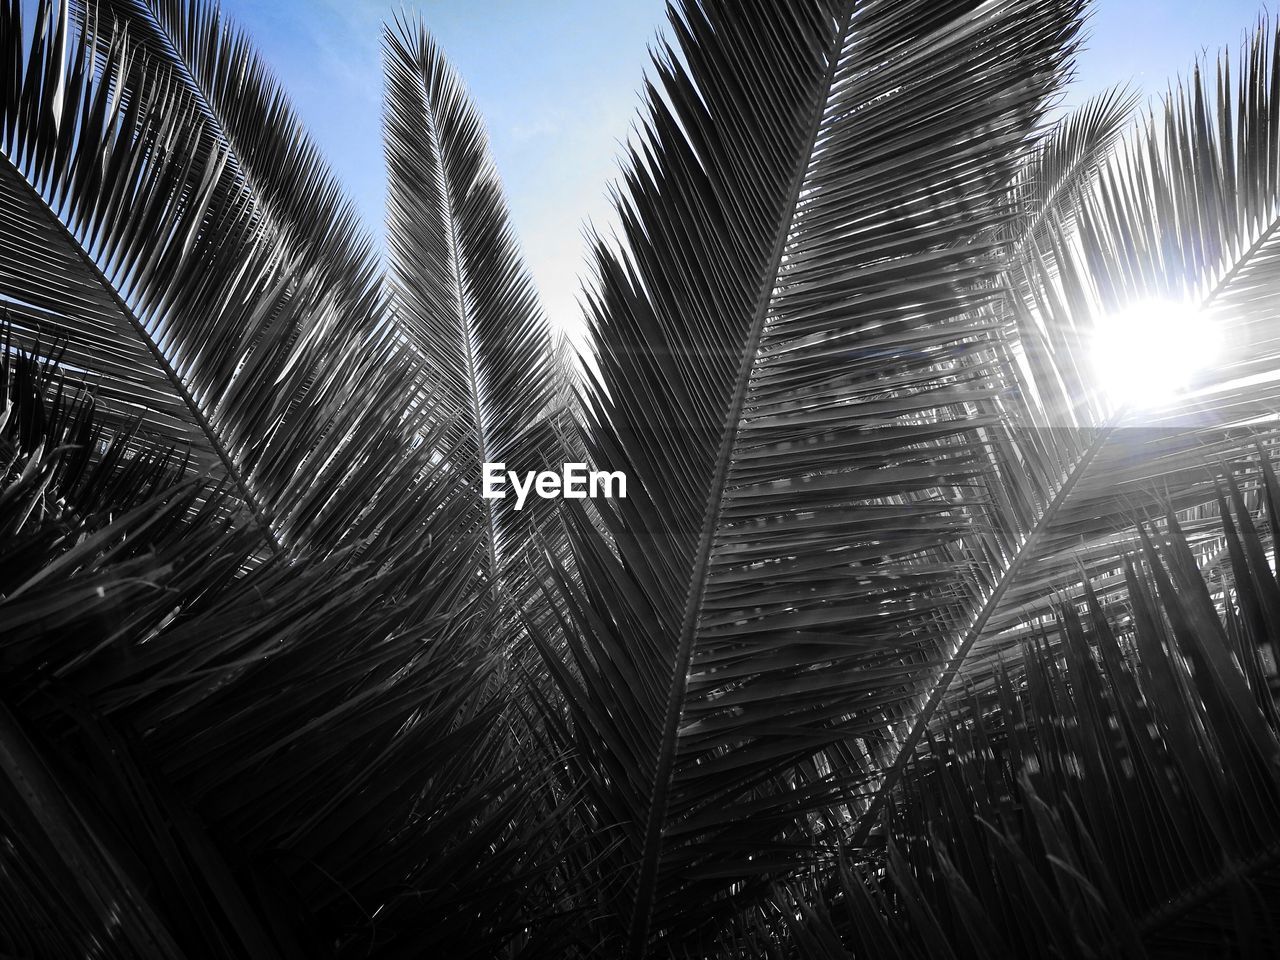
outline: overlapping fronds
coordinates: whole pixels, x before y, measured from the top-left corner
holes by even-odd
[[[351,201],[334,176],[291,107],[288,96],[254,48],[250,38],[208,0],[76,0],[78,17],[124,27],[138,53],[125,83],[145,88],[147,76],[164,66],[183,80],[202,122],[199,152],[223,152],[243,179],[269,229],[297,261],[316,267],[325,275],[326,294],[339,300],[343,323],[356,327],[351,333],[373,335],[380,315],[374,305],[379,280],[374,247]]]
[[[1113,90],[1054,120],[1088,0],[674,0],[616,198],[621,233],[596,243],[587,308],[592,357],[583,374],[550,335],[514,237],[479,115],[423,24],[399,20],[384,33],[388,261],[385,277],[355,213],[251,43],[209,0],[0,0],[0,813],[0,954],[188,958],[702,956],[852,957],[1229,956],[1274,953],[1280,761],[1274,693],[1280,488],[1273,467],[1280,402],[1280,41],[1264,23],[1243,52],[1170,92],[1126,137],[1135,97]],[[1089,351],[1115,313],[1155,298],[1189,304],[1224,341],[1224,355],[1172,399],[1120,403],[1106,391]],[[627,475],[627,498],[588,502],[481,498],[483,463],[536,472],[579,460]]]
[[[339,553],[272,560],[244,569],[260,542],[252,528],[229,528],[215,492],[184,476],[183,462],[132,440],[102,431],[87,395],[58,380],[56,360],[15,350],[5,355],[0,526],[6,537],[0,560],[0,830],[3,834],[0,950],[26,956],[281,957],[489,955],[529,925],[532,870],[548,858],[536,770],[516,784],[503,690],[491,682],[499,663],[475,638],[474,568],[447,562],[369,566]],[[452,522],[437,502],[428,530]]]
[[[1022,209],[1022,217],[1009,225],[1009,238],[1013,241],[1015,254],[1032,245],[1042,247],[1051,230],[1063,234],[1073,226],[1081,197],[1090,187],[1131,122],[1140,96],[1126,87],[1115,87],[1098,93],[1056,121],[1026,165],[1020,171],[1012,188],[1014,200]]]
[[[579,518],[574,539],[583,588],[570,590],[572,663],[561,670],[600,818],[619,827],[602,908],[617,913],[632,955],[715,915],[715,902],[760,877],[811,858],[809,813],[836,802],[867,769],[855,736],[878,736],[932,662],[935,627],[958,602],[944,575],[967,561],[948,547],[970,528],[964,485],[983,465],[981,426],[996,416],[998,341],[978,309],[995,294],[1001,229],[1014,214],[1006,196],[1034,127],[1063,71],[1081,11],[1075,3],[729,4],[677,4],[670,16],[681,49],[663,51],[622,200],[623,250],[601,246],[590,320],[601,376],[589,389],[588,446],[595,463],[627,472],[635,493],[601,512],[616,555]]]
[[[979,599],[949,631],[948,660],[897,749],[895,765],[884,782],[891,787],[962,667],[976,676],[989,672],[992,652],[1018,643],[1028,623],[1052,611],[1055,591],[1079,585],[1081,570],[1103,589],[1124,592],[1121,557],[1135,539],[1132,518],[1162,499],[1191,512],[1217,499],[1211,471],[1220,461],[1237,462],[1274,437],[1280,343],[1276,340],[1273,236],[1277,223],[1277,141],[1270,121],[1276,72],[1274,28],[1263,24],[1244,47],[1238,83],[1232,85],[1229,58],[1220,59],[1214,81],[1198,68],[1189,85],[1171,93],[1077,200],[1076,229],[1027,244],[1008,275],[1008,294],[999,307],[1018,355],[1009,366],[1016,388],[1008,405],[1009,440],[1023,469],[1009,472],[986,521],[1007,528],[1000,543],[987,550]],[[1153,300],[1187,304],[1201,313],[1222,343],[1223,355],[1172,401],[1119,405],[1106,393],[1088,354],[1094,334],[1127,306]],[[865,838],[879,799],[856,836]]]
[[[384,321],[368,242],[353,233],[354,219],[283,107],[275,133],[252,132],[253,117],[227,118],[226,100],[274,102],[281,98],[239,35],[224,33],[203,3],[165,9],[168,34],[125,27],[147,11],[89,5],[78,19],[61,0],[30,5],[11,0],[0,13],[0,45],[7,61],[0,110],[4,258],[0,263],[0,293],[10,308],[18,341],[61,340],[67,367],[93,379],[105,423],[125,424],[140,416],[143,432],[162,443],[193,450],[196,469],[217,468],[275,547],[311,542],[333,546],[362,524],[383,495],[409,504],[414,486],[397,482],[416,427],[417,372],[410,350]],[[214,50],[228,62],[185,68],[173,51]],[[256,181],[267,167],[277,176],[260,197]],[[234,90],[204,70],[233,70]],[[169,58],[153,48],[170,36]],[[33,6],[36,22],[24,27],[23,14]],[[314,186],[315,198],[299,201]]]
[[[877,836],[875,866],[842,866],[839,884],[824,890],[801,883],[779,893],[774,912],[760,916],[757,936],[790,943],[790,956],[810,958],[1028,958],[1062,956],[1202,958],[1272,955],[1280,946],[1280,820],[1274,814],[1280,795],[1274,661],[1268,657],[1280,593],[1253,516],[1243,505],[1236,476],[1222,477],[1225,501],[1213,530],[1231,557],[1222,573],[1206,580],[1175,514],[1125,559],[1126,602],[1107,606],[1087,586],[1080,602],[1062,603],[1054,621],[1062,642],[1039,636],[1025,640],[1019,675],[999,668],[990,697],[982,696],[967,720],[947,719],[915,760],[883,833]],[[1280,494],[1272,479],[1266,497]]]

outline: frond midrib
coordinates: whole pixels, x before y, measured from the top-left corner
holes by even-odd
[[[267,511],[246,477],[236,464],[223,440],[195,399],[170,361],[149,334],[145,326],[121,296],[117,289],[62,220],[5,151],[0,150],[0,158],[25,186],[43,213],[56,228],[84,267],[107,294],[145,346],[217,456],[227,477],[235,484],[245,504],[263,533],[273,553],[280,554],[284,549]]]
[[[458,218],[453,179],[439,130],[432,96],[420,68],[416,76],[422,97],[426,134],[440,166],[442,212],[448,241],[453,289],[457,303],[460,342],[471,416],[473,421],[477,471],[483,471],[483,464],[488,462],[489,439],[485,428],[474,333],[467,304],[463,275],[464,261],[458,237]],[[499,573],[499,560],[496,516],[492,500],[481,498],[485,521],[485,535],[490,584],[495,583]]]
[[[667,698],[642,850],[636,898],[629,930],[629,952],[639,958],[648,939],[662,850],[662,827],[666,818],[679,726],[687,689],[689,668],[701,610],[704,602],[710,560],[719,527],[730,468],[757,354],[800,199],[843,50],[843,41],[856,5],[847,2],[841,21],[833,26],[832,43],[826,75],[815,96],[807,134],[776,229],[773,248],[757,294],[751,324],[742,349],[733,395],[725,414],[717,460],[707,496],[704,518],[688,587],[675,660]]]
[[[207,122],[206,126],[226,152],[229,166],[243,184],[265,226],[276,236],[300,238],[305,246],[312,247],[311,237],[296,230],[282,226],[281,221],[289,219],[280,215],[270,198],[269,192],[262,190],[253,169],[241,159],[241,145],[235,135],[229,129],[221,110],[209,97],[204,86],[193,71],[165,25],[151,0],[138,0],[138,5],[144,9],[168,59],[167,66],[178,73],[183,85],[192,95],[198,109]],[[350,210],[350,202],[342,197],[337,209]]]
[[[909,734],[897,751],[894,762],[860,820],[848,845],[850,849],[857,850],[865,844],[877,816],[905,769],[933,715],[961,668],[968,654],[1027,562],[1035,557],[1036,548],[1060,511],[1117,428],[1126,411],[1121,410],[1102,428],[1092,444],[1081,455],[1054,497],[1007,565],[984,603],[971,620],[942,672],[934,682]]]
[[[1014,584],[1028,559],[1033,559],[1042,535],[1053,523],[1059,513],[1071,500],[1070,496],[1116,431],[1120,428],[1131,411],[1128,407],[1121,407],[1112,413],[1089,448],[1083,452],[1026,539],[1006,565],[990,594],[957,642],[956,650],[931,685],[922,709],[852,834],[846,849],[856,851],[866,843],[876,818],[903,774],[920,740],[990,618],[998,611],[1008,588]],[[1280,210],[1245,252],[1212,285],[1200,302],[1200,308],[1204,309],[1225,292],[1231,283],[1280,228]]]

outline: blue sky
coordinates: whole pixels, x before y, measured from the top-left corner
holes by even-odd
[[[606,228],[612,221],[606,191],[617,170],[620,142],[627,137],[639,101],[637,94],[648,60],[646,48],[664,25],[664,0],[426,0],[404,6],[420,12],[465,79],[488,126],[493,153],[508,194],[514,223],[550,318],[573,329],[578,323],[577,295],[584,262],[583,226],[588,220]],[[384,177],[380,141],[381,80],[379,51],[380,23],[402,9],[402,4],[370,0],[223,0],[223,8],[246,27],[292,96],[299,113],[361,209],[372,230],[381,237]],[[1146,95],[1159,95],[1173,75],[1186,71],[1198,53],[1237,45],[1265,7],[1259,0],[1096,0],[1088,46],[1079,59],[1078,81],[1068,96],[1068,105],[1117,82],[1131,81]]]

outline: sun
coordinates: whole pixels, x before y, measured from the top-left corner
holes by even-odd
[[[1098,322],[1094,332],[1092,346],[1093,365],[1101,387],[1113,404],[1134,407],[1151,407],[1169,403],[1190,385],[1197,374],[1215,364],[1221,351],[1221,333],[1208,317],[1192,305],[1174,300],[1154,299],[1131,304]]]

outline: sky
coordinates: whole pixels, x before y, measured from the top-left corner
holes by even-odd
[[[647,49],[665,26],[665,0],[426,0],[406,4],[376,0],[223,0],[223,10],[245,27],[290,94],[298,112],[378,239],[382,236],[384,173],[381,151],[380,23],[406,9],[420,14],[467,83],[488,130],[494,160],[505,187],[515,229],[550,319],[571,332],[581,328],[579,297],[586,262],[585,227],[589,222],[608,232],[613,222],[608,192],[640,101],[638,93],[649,59]],[[1096,0],[1067,107],[1115,84],[1128,82],[1147,96],[1159,97],[1172,77],[1186,73],[1198,54],[1237,46],[1267,6],[1257,0]]]

